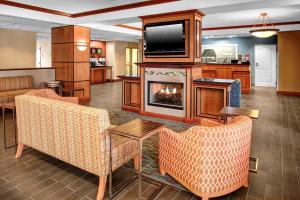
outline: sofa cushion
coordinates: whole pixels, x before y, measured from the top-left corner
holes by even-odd
[[[8,91],[13,90],[26,89],[33,88],[33,77],[31,76],[17,76],[15,77],[0,77],[0,91]]]
[[[33,89],[19,89],[21,90],[16,90],[6,91],[0,92],[0,104],[11,102],[14,102],[15,96],[24,94],[28,92]]]

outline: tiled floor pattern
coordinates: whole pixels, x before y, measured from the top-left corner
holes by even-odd
[[[250,174],[250,184],[249,188],[242,188],[231,194],[217,199],[239,199],[258,200],[262,199],[271,200],[296,200],[300,199],[300,97],[289,97],[276,95],[275,89],[269,88],[256,88],[250,95],[243,95],[242,102],[242,106],[253,108],[260,109],[261,113],[260,118],[254,122],[251,154],[255,156],[259,157],[259,170],[257,174]],[[43,200],[76,199],[82,199],[86,200],[95,199],[97,188],[98,178],[81,170],[32,149],[25,151],[24,156],[18,160],[14,160],[14,150],[10,149],[6,153],[2,151],[3,147],[2,122],[0,128],[0,199],[20,200],[27,199]],[[121,87],[120,83],[109,83],[104,85],[96,85],[92,86],[92,99],[91,106],[101,108],[105,108],[111,111],[116,111],[120,110],[121,98]],[[198,198],[191,194],[166,186],[157,198],[163,200],[189,200]],[[114,199],[127,200],[136,199],[137,195],[137,181],[134,181],[118,194]],[[113,183],[116,185],[134,174],[122,168],[114,172],[114,178]],[[143,193],[145,197],[149,197],[158,186],[147,182],[143,182]],[[8,131],[12,129],[12,125],[9,121]]]

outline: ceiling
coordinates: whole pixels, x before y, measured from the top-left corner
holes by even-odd
[[[44,33],[49,33],[52,27],[70,24],[75,24],[90,27],[92,28],[92,39],[113,40],[136,41],[141,38],[142,31],[132,29],[125,27],[115,26],[121,24],[133,27],[141,28],[142,25],[140,21],[139,16],[192,9],[199,9],[207,15],[203,19],[203,28],[222,27],[246,25],[253,24],[261,12],[267,12],[273,23],[283,22],[300,21],[300,0],[197,0],[183,0],[179,1],[173,0],[165,0],[161,1],[155,0],[150,1],[134,0],[70,0],[66,1],[56,0],[14,0],[5,2],[10,3],[6,5],[0,3],[0,28],[6,28],[26,30]],[[238,35],[247,36],[251,28],[239,28],[237,29],[227,29],[203,31],[204,37],[217,36],[215,37]],[[282,30],[300,30],[300,24],[276,26]],[[12,6],[15,2],[18,5],[26,4],[31,8],[42,8],[44,12]],[[51,14],[54,10],[58,13]]]

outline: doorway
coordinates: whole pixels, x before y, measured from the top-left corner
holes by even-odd
[[[136,48],[126,48],[126,68],[125,72],[127,76],[138,76],[139,70],[137,65],[136,64],[138,61],[138,49]]]
[[[277,72],[276,65],[277,67],[276,49],[276,45],[255,45],[254,50],[255,54],[254,58],[255,60],[254,64],[255,70],[255,86],[257,86],[276,87],[277,81]]]

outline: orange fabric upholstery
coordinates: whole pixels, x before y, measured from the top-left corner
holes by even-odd
[[[182,133],[176,133],[166,128],[160,132],[159,159],[161,172],[165,172],[169,174],[194,193],[205,198],[219,196],[229,193],[248,183],[248,178],[250,146],[251,140],[252,122],[250,118],[243,116],[234,117],[230,124],[224,125],[213,121],[205,120],[201,121],[202,126],[195,126]]]
[[[26,94],[34,96],[42,97],[56,100],[63,101],[71,103],[79,104],[79,98],[77,97],[63,97],[58,95],[54,90],[50,89],[37,89],[27,92]]]

